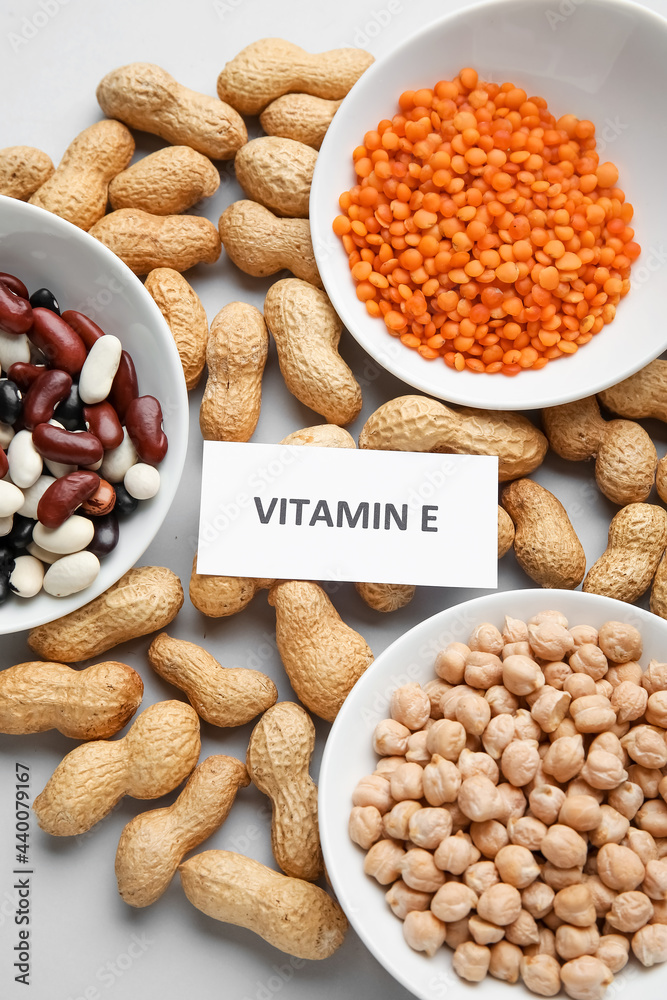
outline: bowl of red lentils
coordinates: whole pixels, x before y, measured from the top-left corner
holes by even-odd
[[[324,286],[347,329],[378,364],[412,386],[439,398],[481,408],[528,409],[579,399],[621,381],[659,355],[667,345],[661,321],[661,269],[667,259],[663,241],[667,218],[659,172],[651,167],[667,149],[667,139],[654,131],[645,110],[647,93],[661,92],[667,81],[662,53],[667,42],[667,21],[648,9],[619,0],[589,0],[584,4],[554,4],[548,0],[500,0],[464,9],[426,27],[368,69],[341,105],[320,149],[311,191],[310,218],[316,256]]]
[[[383,967],[420,1000],[467,997],[472,984],[481,997],[566,995],[577,1000],[600,1000],[624,990],[654,1000],[664,996],[667,935],[667,624],[648,612],[609,598],[573,591],[529,589],[488,595],[445,610],[414,627],[385,650],[358,681],[336,718],[327,742],[319,775],[319,826],[328,877],[355,931]]]

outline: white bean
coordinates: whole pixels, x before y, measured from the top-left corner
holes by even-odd
[[[21,430],[14,437],[10,443],[7,452],[7,457],[9,465],[9,473],[14,484],[22,490],[33,485],[41,475],[43,466],[42,457],[35,448],[32,439],[32,433],[27,430]]]
[[[140,500],[150,499],[158,493],[160,486],[160,474],[157,469],[144,463],[137,463],[128,469],[124,478],[124,484],[127,491],[134,498]]]
[[[37,519],[37,509],[39,501],[46,490],[55,480],[52,476],[40,475],[33,485],[23,490],[24,501],[21,507],[17,512],[21,515],[33,519]]]
[[[100,471],[102,477],[111,483],[122,482],[127,472],[138,460],[138,455],[125,427],[124,430],[124,439],[116,448],[106,451],[104,457]]]
[[[79,382],[79,394],[82,401],[89,405],[101,402],[107,398],[119,365],[122,351],[122,345],[119,339],[112,335],[106,335],[97,340],[91,348],[81,370]]]
[[[84,550],[67,555],[53,563],[46,572],[43,585],[45,592],[55,597],[65,597],[79,592],[89,586],[96,578],[100,570],[100,561],[93,553]]]
[[[17,362],[30,362],[30,342],[26,334],[16,335],[0,330],[0,366],[2,370],[7,371],[11,365]]]
[[[44,573],[42,563],[32,555],[24,555],[16,558],[14,567],[9,578],[10,589],[18,596],[24,598],[30,598],[36,596],[42,588]]]
[[[64,555],[79,551],[87,546],[94,536],[94,527],[92,521],[76,514],[69,517],[62,525],[54,529],[47,528],[39,522],[35,526],[33,532],[33,540],[48,551]]]
[[[11,516],[17,512],[23,504],[24,500],[24,496],[21,490],[11,482],[2,480],[0,483],[0,517],[6,517]]]

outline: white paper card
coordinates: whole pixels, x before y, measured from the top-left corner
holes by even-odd
[[[489,588],[497,586],[497,491],[498,463],[495,457],[434,454],[204,441],[198,560],[199,574],[263,578],[350,581]]]

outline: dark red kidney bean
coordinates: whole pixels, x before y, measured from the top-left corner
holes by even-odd
[[[0,272],[0,280],[15,294],[25,299],[29,299],[29,293],[27,288],[23,282],[17,277],[11,274],[4,272]]]
[[[38,424],[47,423],[53,416],[55,406],[68,396],[72,385],[72,377],[65,372],[56,369],[43,371],[33,382],[23,400],[23,412],[25,428],[32,429]]]
[[[94,493],[82,504],[82,512],[90,516],[96,517],[105,515],[109,513],[114,509],[116,501],[116,493],[114,487],[104,479],[100,479],[98,487]]]
[[[28,300],[12,291],[4,282],[0,279],[0,326],[3,330],[17,335],[26,333],[31,327],[33,320],[33,310]]]
[[[44,355],[49,363],[73,376],[78,375],[87,357],[86,347],[76,332],[56,313],[44,308],[35,308],[33,312],[33,325],[28,337]]]
[[[42,287],[33,292],[29,299],[31,306],[34,308],[42,307],[51,310],[60,316],[60,306],[54,294],[49,289]]]
[[[89,406],[84,406],[83,411],[84,417],[89,429],[101,442],[105,450],[109,450],[119,446],[123,439],[123,430],[115,410],[109,402],[105,401]]]
[[[9,367],[7,374],[10,379],[15,382],[22,391],[28,390],[34,381],[47,370],[46,366],[20,362],[16,362]]]
[[[4,478],[8,471],[8,461],[5,450],[2,448],[0,448],[0,479]]]
[[[84,314],[75,310],[66,310],[61,316],[76,332],[89,350],[98,339],[105,335],[101,328]]]
[[[86,432],[72,432],[47,423],[37,424],[32,433],[32,438],[35,449],[45,458],[53,461],[84,466],[95,465],[103,456],[104,450],[101,443],[93,434]]]
[[[103,516],[94,518],[93,523],[95,533],[92,540],[86,548],[99,558],[106,556],[116,547],[119,539],[119,527],[117,519],[114,513],[110,513]]]
[[[114,378],[108,398],[122,423],[124,422],[127,409],[132,400],[138,398],[138,382],[135,367],[129,352],[123,351],[117,372]]]
[[[162,422],[163,418],[160,403],[155,397],[147,395],[132,400],[128,407],[125,420],[128,433],[141,460],[149,464],[156,464],[162,461],[167,451],[168,445],[167,437],[162,429]]]
[[[47,528],[56,528],[63,524],[98,488],[101,479],[95,472],[79,470],[59,478],[47,488],[38,502],[37,513],[38,520]]]

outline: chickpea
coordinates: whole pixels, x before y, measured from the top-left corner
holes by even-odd
[[[505,937],[512,943],[524,947],[534,944],[538,944],[540,939],[538,926],[535,920],[527,910],[523,909],[518,918],[510,924],[505,927]]]
[[[591,955],[585,955],[567,962],[561,967],[561,980],[567,995],[575,1000],[601,1000],[607,988],[613,980],[612,974],[605,963]]]
[[[640,829],[647,831],[657,838],[667,837],[667,804],[664,800],[647,800],[643,806],[639,809],[635,817],[635,822]]]
[[[473,938],[477,944],[486,945],[494,944],[503,939],[505,932],[503,928],[481,918],[476,914],[469,918],[469,928]]]
[[[646,709],[646,721],[651,725],[660,727],[663,729],[667,728],[667,691],[658,691],[651,694],[648,698]]]
[[[465,683],[471,687],[485,691],[502,682],[502,661],[498,655],[492,653],[477,651],[472,651],[467,658],[464,674]]]
[[[542,919],[544,926],[554,934],[554,943],[555,941],[555,932],[559,926],[561,926],[563,922],[558,918],[552,908]]]
[[[594,680],[587,674],[583,673],[572,673],[564,683],[563,687],[565,691],[571,695],[572,699],[589,696],[593,695],[597,693]]]
[[[384,837],[396,840],[409,840],[409,825],[411,817],[422,808],[419,802],[409,799],[398,801],[391,810],[382,817],[382,828]]]
[[[584,875],[583,883],[589,888],[596,911],[596,915],[598,919],[605,917],[613,902],[616,897],[617,893],[606,885],[597,874],[593,875]]]
[[[523,907],[537,920],[541,919],[552,909],[555,896],[554,890],[544,882],[536,880],[523,890],[521,894]]]
[[[569,797],[576,795],[587,795],[593,798],[601,805],[605,798],[605,792],[599,789],[594,788],[581,778],[577,777],[569,782],[567,786],[566,796]]]
[[[558,816],[558,822],[568,826],[577,831],[586,831],[595,829],[600,823],[603,815],[599,804],[592,796],[584,795],[574,795],[566,797]]]
[[[502,714],[508,713],[513,714],[519,707],[519,699],[513,694],[502,684],[497,684],[487,690],[485,696],[490,705],[491,709],[492,717]]]
[[[409,887],[402,879],[398,879],[384,895],[393,913],[403,921],[410,911],[425,911],[429,909],[430,903],[432,897],[430,893],[420,892]]]
[[[503,662],[503,683],[510,692],[519,696],[524,696],[538,690],[545,684],[544,674],[538,664],[530,657],[519,655],[513,655],[507,657]]]
[[[540,869],[531,851],[524,847],[516,845],[509,845],[500,849],[494,860],[502,881],[519,889],[523,889],[530,885],[540,874]]]
[[[420,731],[412,733],[409,737],[407,743],[406,761],[419,764],[423,767],[431,761],[432,754],[427,749],[427,744],[428,730],[425,729]]]
[[[629,827],[629,821],[626,817],[609,805],[604,804],[600,807],[601,817],[600,822],[596,828],[590,831],[589,838],[591,845],[595,847],[601,847],[607,843],[620,844],[628,833]]]
[[[658,923],[667,924],[667,900],[653,900],[654,911],[653,922]]]
[[[519,916],[522,910],[521,895],[516,887],[500,882],[485,890],[478,898],[477,911],[479,916],[499,926],[506,926],[514,922]]]
[[[623,681],[615,687],[611,696],[611,704],[617,715],[618,722],[633,721],[640,718],[645,712],[648,700],[648,694],[645,689],[638,684],[631,681]]]
[[[491,955],[489,971],[494,978],[511,983],[516,983],[519,978],[520,963],[523,957],[523,952],[519,947],[504,940],[501,940],[490,948]]]
[[[469,929],[469,917],[462,920],[453,922],[447,925],[445,944],[450,948],[455,950],[461,944],[472,940],[472,936]]]
[[[594,627],[587,625],[572,626],[569,631],[573,638],[575,647],[576,648],[585,643],[596,645],[598,644],[598,631]]]
[[[416,951],[425,953],[432,958],[444,943],[446,932],[446,927],[430,910],[423,911],[414,909],[408,912],[405,917],[403,924],[403,935],[408,945]]]
[[[605,678],[604,678],[595,682],[596,693],[608,699],[611,699],[614,689],[610,682]]]
[[[429,698],[431,706],[430,719],[437,720],[442,718],[441,699],[443,695],[446,691],[450,690],[451,686],[438,678],[434,678],[422,686]]]
[[[552,661],[561,660],[574,649],[574,639],[568,630],[555,621],[545,621],[538,624],[528,624],[528,640],[532,648],[533,655],[537,658]]]
[[[561,611],[549,609],[539,612],[528,621],[528,626],[540,624],[543,622],[555,622],[567,629],[569,627],[569,623],[566,617]]]
[[[599,646],[593,644],[583,643],[571,655],[568,662],[572,670],[577,673],[585,673],[595,681],[602,679],[605,675],[608,669],[609,664],[605,655]]]
[[[643,647],[641,634],[634,626],[616,621],[606,622],[599,630],[598,637],[600,647],[608,659],[616,663],[621,663],[638,660],[641,655]]]
[[[667,855],[667,837],[663,837],[655,836],[654,839],[656,844],[656,848],[658,853],[658,859],[664,859]]]
[[[374,774],[384,777],[388,780],[390,780],[391,775],[399,764],[405,763],[405,756],[391,756],[382,758],[378,762]]]
[[[641,725],[633,728],[621,740],[622,746],[626,749],[633,761],[649,769],[658,769],[664,767],[667,763],[667,748],[662,731],[647,725]]]
[[[552,774],[558,782],[566,782],[580,773],[585,761],[585,752],[582,736],[579,734],[575,736],[562,737],[551,744],[543,762],[544,769],[548,774]]]
[[[595,923],[582,927],[564,923],[556,929],[556,950],[558,955],[566,961],[586,955],[593,955],[599,946],[600,933]]]
[[[662,778],[662,773],[660,769],[645,767],[639,764],[631,764],[628,769],[629,780],[637,784],[640,788],[645,798],[656,798],[659,794],[659,789]]]
[[[605,678],[611,683],[613,688],[626,681],[641,685],[644,673],[639,663],[635,661],[628,661],[627,663],[610,666]]]
[[[423,796],[423,769],[418,763],[407,762],[398,766],[391,776],[390,785],[392,798],[397,802],[407,799],[420,800]]]
[[[470,819],[461,809],[457,801],[453,803],[445,803],[443,806],[450,814],[452,821],[454,835],[460,832],[465,833],[469,830],[471,823]]]
[[[373,738],[373,748],[376,753],[382,756],[399,755],[405,755],[411,730],[392,719],[384,719],[375,728]]]
[[[662,798],[663,800],[667,801],[667,775],[660,779],[658,786],[658,793]]]
[[[401,875],[401,864],[406,852],[404,851],[402,846],[395,841],[387,839],[381,839],[371,846],[365,858],[363,867],[364,873],[375,878],[379,883],[384,885],[394,882]]]
[[[595,953],[595,956],[605,963],[613,974],[620,971],[624,968],[628,961],[630,944],[627,938],[621,934],[610,934],[601,935],[598,948]]]
[[[477,774],[462,781],[458,796],[458,804],[465,815],[475,822],[480,822],[498,817],[502,811],[503,804],[497,792],[497,786],[485,775]]]
[[[581,883],[583,874],[583,866],[573,866],[565,868],[554,865],[552,862],[548,861],[542,865],[541,870],[542,878],[546,884],[556,891],[558,891],[569,886]],[[558,925],[562,922],[558,917]]]
[[[510,783],[516,787],[524,786],[535,776],[539,763],[538,745],[535,740],[525,740],[514,740],[504,749],[501,760],[501,770]]]
[[[549,750],[550,744],[544,743],[538,745],[538,752],[540,759],[536,773],[529,783],[522,789],[529,794],[535,789],[548,785],[559,787],[557,782],[553,775],[548,774],[544,771],[543,762]]]
[[[643,891],[653,900],[667,900],[667,860],[661,859],[651,859],[646,864],[646,876],[642,886]]]
[[[631,933],[637,931],[651,920],[653,915],[653,905],[650,898],[644,892],[633,890],[620,893],[615,899],[606,917],[608,924],[615,929],[625,933]]]
[[[473,734],[468,733],[466,739],[464,749],[474,753],[480,752],[482,747],[481,737]]]
[[[409,817],[408,834],[409,840],[418,847],[430,850],[435,850],[441,841],[452,834],[452,819],[446,809],[431,807],[419,808]]]
[[[395,803],[391,793],[390,781],[385,777],[380,775],[368,775],[359,781],[352,794],[352,802],[354,806],[374,806],[382,814],[388,811]]]
[[[595,750],[590,752],[580,772],[582,778],[594,787],[605,790],[610,790],[617,787],[628,779],[628,773],[623,767],[617,756],[604,750]]]
[[[542,853],[548,861],[560,868],[580,867],[584,865],[587,855],[587,843],[581,835],[569,827],[562,824],[555,824],[549,828],[542,844]]]
[[[667,924],[656,923],[646,925],[634,934],[631,941],[632,950],[635,956],[644,966],[649,967],[655,964],[667,961]]]
[[[572,696],[566,692],[558,690],[547,683],[540,691],[538,696],[531,706],[531,715],[544,733],[550,733],[555,731],[567,715]]]
[[[530,851],[539,851],[540,849],[542,840],[547,830],[547,825],[533,816],[525,816],[518,819],[510,819],[507,826],[509,838],[512,844],[526,848]]]
[[[629,848],[614,844],[605,844],[598,850],[598,873],[603,882],[611,888],[621,892],[634,889],[645,879],[645,868],[640,859]]]
[[[525,812],[527,803],[526,798],[521,789],[507,782],[498,783],[497,792],[501,799],[502,809],[502,813],[496,817],[502,822],[506,824],[513,818],[520,818]]]
[[[476,690],[466,684],[461,684],[451,688],[442,695],[440,703],[440,708],[443,714],[443,718],[449,721],[456,721],[456,708],[460,700],[467,694],[475,694]]]
[[[430,715],[430,699],[418,683],[414,682],[402,686],[394,690],[391,697],[390,708],[391,718],[414,731],[422,729]]]
[[[531,791],[529,795],[529,803],[531,812],[541,821],[547,825],[553,824],[557,819],[566,796],[565,792],[555,785],[545,785]]]
[[[351,811],[348,826],[348,832],[351,840],[366,851],[382,836],[382,816],[375,806],[354,806]]]
[[[538,742],[545,737],[539,725],[528,710],[521,708],[514,713],[515,734],[516,740],[530,740]],[[538,696],[540,692],[534,692],[534,696],[528,696],[527,701]]]
[[[579,733],[599,733],[608,729],[616,723],[616,715],[608,698],[597,694],[578,698],[573,700],[570,706],[570,712]]]
[[[661,690],[667,690],[667,663],[661,663],[653,659],[649,663],[646,670],[643,674],[641,680],[649,695]]]
[[[626,836],[622,842],[622,846],[628,847],[636,853],[646,867],[650,861],[658,861],[658,852],[656,842],[652,835],[646,831],[642,831],[634,827],[630,827],[627,832]]]
[[[423,788],[424,796],[429,804],[433,806],[440,806],[447,802],[451,803],[456,801],[461,782],[461,776],[455,764],[435,753],[431,761],[423,770]]]
[[[567,737],[575,736],[579,733],[572,717],[566,716],[554,732],[547,735],[550,743],[557,739]]]
[[[483,623],[475,627],[468,640],[468,645],[471,651],[479,651],[496,654],[500,653],[504,645],[503,637],[497,627],[489,623]]]
[[[482,736],[482,742],[487,755],[495,761],[500,759],[504,750],[515,737],[514,719],[510,713],[504,713],[491,718]]]
[[[556,957],[555,940],[555,933],[547,927],[538,925],[538,930],[539,938],[538,942],[530,944],[524,948],[524,955],[527,956],[542,954],[550,955],[555,958]]]
[[[502,635],[505,644],[524,641],[528,641],[528,625],[523,621],[509,616],[505,616]]]
[[[555,996],[560,990],[561,985],[560,966],[557,959],[547,954],[538,954],[522,958],[520,965],[520,974],[527,988],[532,992],[542,996]]]
[[[470,982],[480,982],[488,973],[490,962],[490,951],[487,947],[479,945],[472,941],[461,943],[455,950],[452,960],[454,971],[463,979]]]
[[[428,731],[427,747],[431,754],[437,754],[449,761],[456,762],[465,745],[466,739],[466,731],[460,722],[444,718],[435,722]]]
[[[426,850],[419,848],[412,848],[403,854],[400,864],[400,875],[404,882],[411,888],[423,892],[436,892],[443,884],[445,880],[444,872],[436,865],[433,854]]]
[[[477,694],[465,694],[457,703],[455,712],[457,721],[462,725],[468,734],[480,736],[484,731],[491,718],[491,711],[487,701],[481,696]]]
[[[499,769],[497,764],[487,753],[479,752],[473,752],[464,747],[457,764],[460,773],[463,779],[482,774],[497,785],[499,778]]]
[[[584,884],[576,884],[562,889],[555,896],[553,907],[557,915],[564,923],[580,927],[586,927],[596,922],[596,912],[590,889]]]
[[[483,822],[472,822],[470,829],[470,834],[474,844],[486,858],[495,859],[499,851],[510,843],[506,827],[496,820],[491,819]]]
[[[570,677],[574,675],[568,664],[562,661],[553,661],[543,665],[542,669],[545,677],[546,684],[560,691],[564,689],[564,684]]]
[[[589,746],[589,752],[597,750],[603,750],[616,756],[621,763],[625,766],[630,765],[630,760],[629,756],[622,746],[620,738],[610,731],[599,734],[595,736]]]
[[[479,850],[475,847],[469,835],[461,833],[443,839],[435,852],[434,859],[437,867],[454,875],[460,875],[471,865],[478,861],[481,855]]]
[[[479,861],[469,866],[464,872],[463,877],[464,884],[468,885],[478,896],[486,889],[492,885],[497,884],[500,880],[495,864],[491,861]]]
[[[477,895],[466,885],[454,882],[447,882],[437,890],[431,902],[431,911],[441,920],[446,923],[454,922],[466,918],[477,903]]]
[[[501,654],[501,659],[504,661],[509,655],[521,655],[529,657],[532,657],[532,652],[529,642],[527,641],[519,641],[511,643],[507,643],[504,647]]]
[[[446,648],[438,653],[435,663],[435,671],[438,676],[450,684],[455,685],[461,683],[463,679],[466,659],[470,652],[469,647],[462,643],[454,642],[449,644]]]

